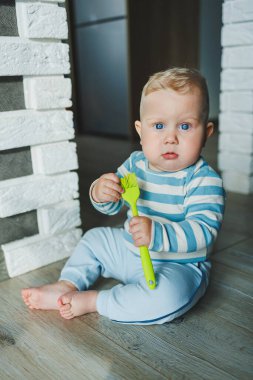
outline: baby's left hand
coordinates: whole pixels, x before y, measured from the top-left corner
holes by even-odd
[[[151,219],[148,218],[143,216],[136,216],[131,219],[129,225],[130,226],[129,231],[132,235],[134,242],[135,246],[139,247],[140,246],[149,246],[151,239],[151,233],[152,223]]]

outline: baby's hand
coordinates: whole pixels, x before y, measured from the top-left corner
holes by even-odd
[[[140,246],[149,246],[151,239],[151,234],[152,222],[149,218],[141,216],[136,216],[131,219],[129,225],[130,226],[129,231],[132,235],[134,242],[135,246],[139,247]]]
[[[91,194],[94,201],[97,202],[103,203],[104,202],[118,202],[121,197],[122,192],[123,194],[123,190],[120,184],[120,180],[116,174],[112,173],[109,173],[102,175],[95,184],[92,190]]]

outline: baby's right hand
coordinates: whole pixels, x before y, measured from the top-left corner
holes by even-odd
[[[106,202],[117,202],[121,198],[121,194],[124,192],[120,184],[120,180],[116,174],[112,173],[108,173],[103,175],[97,180],[97,181],[94,186],[91,194],[94,201],[97,202],[101,203]]]

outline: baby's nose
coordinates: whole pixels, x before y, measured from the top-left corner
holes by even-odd
[[[164,143],[166,144],[168,143],[172,144],[176,144],[178,141],[176,131],[172,130],[168,131],[167,132],[164,139]]]

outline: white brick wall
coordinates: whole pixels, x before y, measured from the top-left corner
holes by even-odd
[[[42,42],[16,37],[1,37],[0,42],[0,76],[15,75],[39,75],[62,74],[68,74],[70,71],[69,56],[69,47],[66,43],[56,42]]]
[[[229,133],[240,133],[242,132],[250,135],[252,132],[253,119],[253,115],[252,113],[248,113],[236,112],[226,111],[228,112],[221,112],[219,117],[220,123],[219,127],[221,132],[225,131]]]
[[[13,242],[13,243],[4,244],[2,247],[5,254],[6,265],[8,270],[9,276],[12,277],[19,275],[65,258],[69,256],[69,255],[74,249],[81,236],[81,229],[73,229],[63,233],[53,235],[55,236],[43,237],[38,235]]]
[[[246,90],[252,90],[253,86],[253,70],[251,69],[240,69],[236,68],[238,69],[224,69],[221,74],[221,91]]]
[[[76,228],[81,225],[80,214],[80,205],[78,199],[78,177],[76,172],[69,172],[78,168],[78,162],[76,152],[76,144],[68,141],[74,138],[73,119],[72,112],[64,109],[71,106],[71,80],[63,76],[70,73],[69,52],[69,47],[67,43],[60,41],[67,39],[68,35],[67,17],[65,8],[58,6],[65,0],[16,0],[16,9],[19,37],[0,37],[0,76],[23,76],[23,81],[25,104],[26,110],[1,112],[0,117],[0,150],[14,149],[25,146],[30,146],[33,169],[33,175],[1,181],[0,186],[0,219],[32,210],[37,210],[39,234],[34,236],[2,245],[7,270],[10,277],[16,276],[66,257],[70,255],[81,236],[81,230]]]
[[[222,31],[222,46],[227,46],[248,45],[252,45],[253,43],[253,22],[242,22],[244,23],[230,24],[224,25]]]
[[[219,147],[222,152],[228,152],[233,155],[237,153],[248,154],[246,155],[251,155],[251,154],[253,147],[253,135],[249,135],[241,133],[221,133],[219,139]]]
[[[33,171],[36,174],[51,174],[65,172],[70,170],[74,170],[78,168],[78,164],[76,150],[76,144],[72,142],[62,142],[58,143],[34,146],[31,148]]]
[[[248,21],[252,21],[253,19],[253,4],[252,0],[235,0],[231,1],[225,1],[223,4],[223,20],[224,24],[234,23],[239,22]]]
[[[223,177],[225,186],[227,190],[248,194],[253,192],[253,0],[226,0],[223,4],[223,15],[222,42],[223,49],[222,56],[221,90],[220,101],[220,111],[219,122],[220,128],[218,161]]]
[[[72,200],[63,202],[40,208],[37,212],[38,214],[38,219],[39,233],[44,236],[51,235],[72,229],[73,228],[80,225],[81,223],[79,212],[80,205],[78,200]]]
[[[220,101],[220,107],[221,111],[225,112],[229,112],[229,111],[233,112],[252,113],[253,109],[253,102],[252,91],[232,91],[226,92],[226,91],[222,93],[221,92]]]
[[[66,11],[64,7],[60,7],[55,3],[42,3],[34,1],[27,2],[20,0],[16,0],[17,21],[18,25],[19,34],[21,37],[32,38],[45,38],[66,39],[68,36],[68,32]]]
[[[23,82],[24,88],[25,104],[27,109],[36,109],[38,110],[71,107],[72,103],[70,99],[71,97],[71,80],[62,76],[53,76],[31,77],[24,77]]]
[[[0,124],[0,150],[10,149],[20,147],[50,142],[61,141],[74,138],[73,119],[72,112],[64,110],[50,111],[20,110],[22,111],[3,112],[1,113]]]
[[[222,59],[222,67],[223,69],[228,68],[252,68],[253,52],[253,46],[248,46],[242,47],[235,46],[237,47],[225,47],[223,48]]]
[[[33,210],[38,208],[78,197],[78,180],[77,173],[73,172],[66,173],[52,176],[35,175],[11,179],[0,182],[0,217],[6,217]]]
[[[221,151],[218,156],[219,166],[221,170],[225,171],[229,171],[232,166],[234,170],[243,174],[250,175],[253,171],[253,162],[250,155],[248,154],[242,153],[238,153],[231,155],[230,151],[226,152],[227,151]]]

